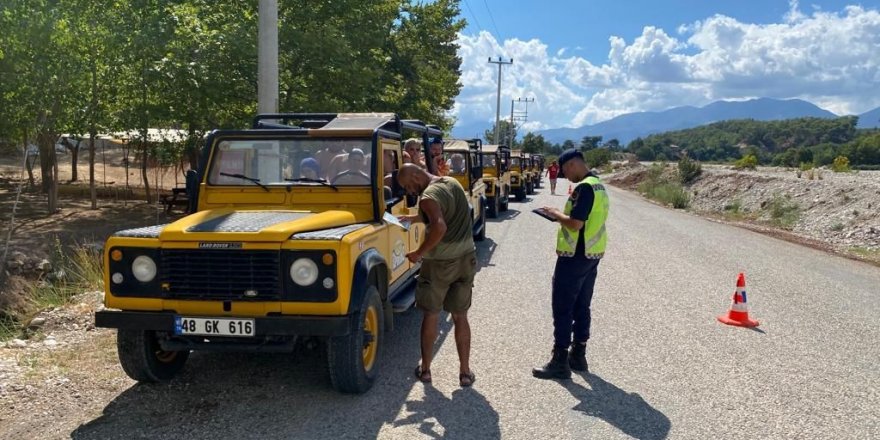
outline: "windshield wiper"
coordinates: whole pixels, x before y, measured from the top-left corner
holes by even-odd
[[[219,174],[222,176],[236,178],[249,181],[257,185],[263,189],[267,192],[271,192],[269,188],[265,184],[260,183],[260,179],[255,178],[236,173],[234,174],[220,172]]]
[[[318,183],[331,188],[335,191],[339,190],[337,186],[329,183],[324,179],[300,178],[285,178],[284,180],[288,182],[299,182]]]

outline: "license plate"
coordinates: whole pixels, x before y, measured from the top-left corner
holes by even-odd
[[[219,336],[244,337],[251,337],[255,335],[254,319],[219,318],[176,317],[175,324],[175,334],[184,335]]]

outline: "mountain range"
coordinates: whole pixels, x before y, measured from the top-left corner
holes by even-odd
[[[834,118],[839,116],[801,99],[792,99],[784,100],[768,98],[759,98],[745,101],[717,101],[702,107],[684,106],[656,112],[639,112],[620,115],[609,120],[576,128],[557,128],[538,131],[548,142],[561,143],[569,139],[577,142],[585,136],[602,136],[604,140],[617,139],[624,145],[636,138],[663,132],[691,128],[719,121],[733,119],[778,120],[805,117]],[[482,137],[483,132],[492,124],[478,126],[472,125],[456,125],[452,134],[457,137]],[[880,128],[880,107],[859,115],[859,128]]]

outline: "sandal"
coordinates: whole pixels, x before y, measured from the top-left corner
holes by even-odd
[[[460,379],[460,386],[463,387],[468,387],[472,386],[475,381],[475,375],[472,371],[468,373],[461,373],[459,377]]]
[[[420,382],[425,383],[431,383],[432,379],[430,369],[423,370],[419,364],[414,371],[415,375]]]

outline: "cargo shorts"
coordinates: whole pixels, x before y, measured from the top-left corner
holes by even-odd
[[[458,258],[445,260],[424,259],[417,279],[416,296],[416,304],[420,309],[430,312],[439,312],[443,310],[452,313],[466,312],[471,306],[473,283],[476,272],[476,255],[473,251]]]

